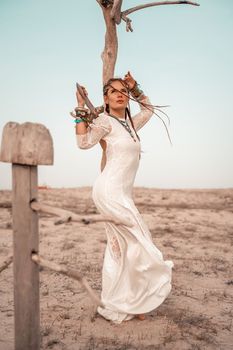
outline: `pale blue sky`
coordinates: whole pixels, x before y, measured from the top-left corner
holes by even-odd
[[[172,106],[167,111],[171,119],[170,133],[174,146],[169,143],[164,126],[158,118],[153,117],[140,133],[142,144],[143,154],[134,186],[166,188],[218,188],[233,187],[233,116],[231,103],[233,99],[233,2],[229,0],[200,0],[200,7],[181,5],[164,6],[148,8],[132,14],[134,33],[126,33],[124,23],[118,26],[119,52],[115,73],[118,77],[130,70],[154,104],[168,104]],[[55,161],[53,166],[39,166],[39,183],[55,187],[76,187],[93,184],[100,171],[101,148],[99,144],[88,150],[80,150],[76,145],[74,125],[69,113],[75,105],[75,82],[78,81],[87,87],[91,100],[97,105],[102,104],[102,64],[100,56],[104,45],[105,27],[100,7],[95,0],[80,1],[76,0],[0,0],[0,42],[1,46],[0,63],[0,137],[4,125],[9,121],[23,122],[28,121],[41,123],[50,129],[54,141]],[[0,188],[11,188],[11,168],[9,164],[0,163]],[[124,0],[123,10],[148,1]],[[131,104],[132,111],[137,112],[138,106]]]

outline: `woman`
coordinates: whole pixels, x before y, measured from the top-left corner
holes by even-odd
[[[105,227],[107,238],[107,244],[105,252],[102,274],[102,290],[101,297],[104,307],[98,307],[97,311],[105,318],[114,322],[119,323],[137,317],[144,320],[144,314],[158,307],[168,295],[171,289],[171,280],[173,261],[163,261],[163,255],[153,243],[150,232],[134,203],[132,196],[133,185],[139,164],[141,148],[140,139],[137,133],[149,120],[154,112],[148,108],[149,100],[138,87],[137,83],[129,72],[121,79],[110,79],[103,88],[105,107],[105,112],[88,124],[83,116],[88,112],[84,109],[85,99],[77,92],[78,103],[76,123],[77,144],[82,149],[89,149],[99,142],[106,152],[106,160],[101,172],[93,186],[92,197],[96,206],[100,213],[116,220],[122,224],[118,225],[105,221]],[[130,95],[136,99],[139,103],[141,111],[131,118],[128,106]]]

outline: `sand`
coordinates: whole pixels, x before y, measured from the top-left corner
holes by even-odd
[[[135,203],[150,229],[155,244],[162,252],[166,260],[173,260],[174,264],[172,286],[172,290],[167,299],[155,310],[146,315],[146,319],[142,321],[136,319],[117,325],[105,320],[95,313],[94,305],[84,289],[78,282],[57,273],[43,269],[40,273],[41,349],[67,349],[72,350],[101,349],[174,349],[229,350],[233,348],[232,322],[233,318],[233,270],[232,266],[233,256],[233,189],[183,190],[167,190],[138,187],[133,189]],[[100,294],[101,288],[101,271],[106,240],[103,223],[87,224],[71,222],[55,226],[56,217],[41,213],[39,222],[40,240],[40,253],[43,257],[78,270],[84,274],[93,288]],[[90,187],[68,189],[39,189],[39,199],[44,203],[86,215],[98,213],[92,200]],[[0,274],[0,350],[13,350],[14,345],[13,274],[11,265]],[[12,228],[11,191],[0,191],[0,262],[12,251]]]

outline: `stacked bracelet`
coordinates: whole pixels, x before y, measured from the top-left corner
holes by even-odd
[[[76,124],[81,123],[79,122],[84,122],[86,121],[81,118],[79,119],[77,118],[74,120]]]
[[[77,107],[71,112],[70,113],[72,117],[73,117],[76,124],[80,123],[81,122],[85,122],[88,124],[92,123],[93,121],[93,119],[97,118],[97,117],[99,114],[104,112],[104,105],[95,108],[96,113],[84,107]]]
[[[135,98],[138,98],[142,93],[143,95],[143,91],[138,87],[140,86],[135,80],[135,83],[132,89],[130,89],[130,91],[131,95]]]
[[[75,110],[76,117],[81,118],[87,118],[90,114],[90,110],[86,108],[82,107],[76,107]]]
[[[75,110],[69,113],[75,118],[74,121],[77,124],[81,122],[90,122],[90,113],[89,109],[82,107],[77,107],[74,109]]]

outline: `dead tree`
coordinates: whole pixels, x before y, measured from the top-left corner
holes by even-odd
[[[116,26],[120,24],[122,19],[126,24],[126,31],[133,31],[131,23],[133,21],[127,16],[134,12],[145,8],[157,6],[165,5],[186,4],[195,6],[199,6],[199,4],[195,2],[189,1],[169,1],[153,2],[136,6],[123,11],[121,11],[123,0],[96,0],[101,7],[103,14],[106,26],[105,43],[104,49],[101,56],[103,63],[103,84],[109,79],[113,77],[117,58],[118,48],[117,28]]]
[[[106,26],[105,40],[105,44],[104,49],[101,56],[103,63],[102,79],[104,84],[111,78],[114,76],[115,65],[117,60],[118,46],[117,27],[121,22],[122,19],[126,24],[126,31],[133,31],[131,23],[133,21],[127,16],[134,12],[145,8],[150,7],[165,5],[186,4],[195,6],[199,6],[199,4],[195,2],[189,1],[169,1],[153,2],[141,5],[136,6],[123,11],[121,11],[123,0],[96,0],[101,7],[103,14]],[[106,146],[105,142],[101,139],[100,144],[102,148],[101,172],[105,166],[106,162]]]

